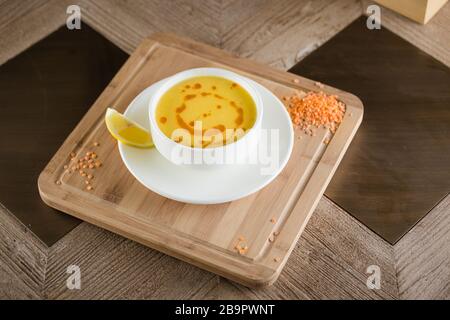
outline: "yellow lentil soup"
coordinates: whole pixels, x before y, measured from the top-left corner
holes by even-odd
[[[222,77],[210,76],[198,76],[183,81],[170,88],[161,98],[156,108],[156,120],[161,131],[168,137],[179,143],[195,147],[209,147],[226,144],[238,140],[254,125],[256,118],[256,105],[249,93],[238,84]],[[185,134],[183,135],[178,134],[180,128]]]

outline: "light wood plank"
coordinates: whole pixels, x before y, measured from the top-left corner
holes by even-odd
[[[85,223],[83,223],[50,249],[48,260],[48,271],[45,286],[45,296],[49,299],[188,299],[194,295],[214,277],[212,274],[148,248],[114,234]],[[65,284],[69,276],[66,268],[71,265],[76,265],[80,267],[81,277],[81,290],[69,290]]]
[[[45,278],[47,262],[46,246],[10,213],[4,207],[0,205],[0,298],[5,299],[35,299],[41,296]]]
[[[200,1],[178,0],[177,1],[143,0],[138,0],[126,2],[118,0],[112,1],[108,0],[90,1],[83,0],[81,3],[84,21],[94,28],[98,30],[109,39],[129,54],[134,51],[144,38],[155,32],[171,32],[213,45],[218,45],[220,41],[220,0]]]
[[[399,291],[403,299],[450,299],[450,195],[429,213],[407,234],[395,245],[395,252]]]
[[[226,7],[223,16],[223,34],[222,47],[226,50],[230,51],[243,57],[247,57],[282,70],[288,69],[337,33],[361,15],[360,3],[356,0],[345,0],[333,1],[325,0],[307,1],[303,0],[297,1],[288,0],[276,1],[247,1],[243,0],[233,2]]]

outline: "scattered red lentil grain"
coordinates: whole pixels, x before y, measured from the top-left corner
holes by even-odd
[[[275,239],[273,235],[269,236],[269,237],[268,241],[272,243],[272,241],[273,243]]]
[[[275,222],[276,224],[276,219],[272,217],[270,220],[270,222],[274,224]]]
[[[248,246],[244,243],[245,239],[243,236],[240,236],[238,239],[238,241],[234,248],[235,248],[240,255],[244,255],[247,251],[248,250]]]
[[[55,183],[58,185],[61,185],[61,181],[59,180],[58,179]]]
[[[64,171],[71,173],[77,170],[81,177],[85,177],[84,182],[87,187],[87,190],[92,190],[94,189],[91,183],[94,176],[81,169],[92,169],[94,170],[102,166],[102,162],[98,161],[98,156],[95,152],[91,151],[87,151],[84,156],[78,159],[74,157],[71,158],[71,161],[75,161],[75,165],[71,167],[71,169]],[[92,143],[96,146],[101,145],[97,142]],[[64,165],[65,169],[69,168],[69,165]],[[73,153],[69,154],[75,156],[75,153],[71,152]]]
[[[248,250],[248,247],[246,246],[237,245],[236,250],[237,248],[237,250],[240,255],[244,255]]]
[[[275,261],[273,262],[278,262],[279,260],[278,256],[277,258],[276,256],[273,260]]]
[[[94,142],[93,145],[97,147],[101,145],[100,144],[99,142]]]

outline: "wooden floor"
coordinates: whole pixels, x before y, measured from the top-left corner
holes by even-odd
[[[448,196],[393,247],[324,197],[320,202],[279,279],[273,286],[262,289],[249,289],[86,223],[80,225],[51,247],[47,247],[24,226],[4,207],[0,207],[0,298],[51,299],[107,298],[198,299],[208,298],[215,299],[382,299],[435,298],[450,299],[450,196]],[[341,0],[225,1],[137,1],[129,2],[99,0],[95,1],[78,1],[82,9],[82,21],[90,25],[124,50],[130,53],[145,36],[155,31],[170,31],[208,43],[240,55],[283,69],[289,68],[365,12],[367,1]],[[4,1],[0,2],[0,64],[6,61],[55,30],[65,22],[67,5],[77,1]],[[387,11],[382,12],[383,25],[450,67],[450,4],[446,6],[425,28]],[[67,267],[73,264],[81,266],[81,290],[67,290]],[[365,272],[370,265],[378,265],[381,271],[381,290],[369,290],[365,284],[369,275]]]

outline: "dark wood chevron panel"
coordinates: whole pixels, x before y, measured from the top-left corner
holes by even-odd
[[[328,197],[391,243],[395,243],[450,192],[450,89],[450,69],[430,56],[386,29],[370,30],[366,27],[366,18],[360,18],[290,70],[297,74],[329,84],[356,94],[363,100],[365,111],[363,123],[326,192]]]
[[[57,213],[42,202],[36,186],[38,175],[49,160],[128,57],[129,56],[84,23],[81,31],[70,31],[64,26],[0,67],[0,102],[2,114],[0,118],[0,202],[5,206],[45,242],[50,245],[59,239],[80,222],[79,220]]]

